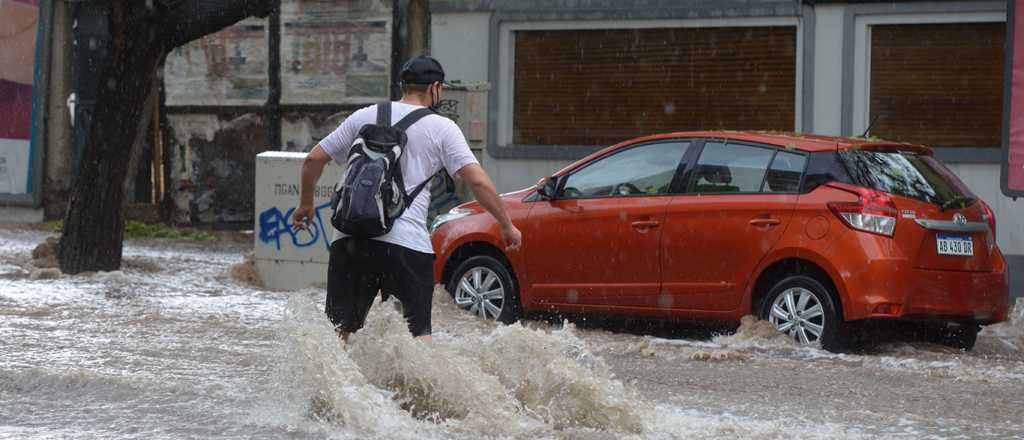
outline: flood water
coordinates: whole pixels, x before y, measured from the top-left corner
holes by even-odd
[[[410,338],[399,313],[388,304],[376,304],[365,327],[343,351],[322,312],[322,289],[272,293],[231,279],[227,270],[249,250],[238,243],[130,242],[125,249],[126,270],[48,280],[30,278],[29,253],[48,234],[23,228],[0,228],[0,439],[335,438],[339,439],[500,438],[604,439],[745,438],[1019,438],[1024,435],[1024,336],[1018,322],[987,330],[973,354],[923,344],[903,342],[885,344],[867,353],[840,355],[795,346],[756,322],[746,322],[736,334],[677,338],[624,332],[614,326],[576,326],[555,320],[504,326],[479,321],[453,307],[444,291],[435,291],[434,342],[431,346]]]

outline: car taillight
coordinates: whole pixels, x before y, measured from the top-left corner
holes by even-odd
[[[988,204],[984,201],[980,201],[982,207],[984,211],[983,214],[984,219],[988,222],[993,238],[996,237],[996,219],[994,213]]]
[[[836,182],[829,182],[827,186],[857,195],[860,199],[856,202],[829,202],[827,205],[832,212],[851,228],[866,232],[892,237],[894,232],[897,220],[897,209],[895,204],[887,194],[872,189]]]

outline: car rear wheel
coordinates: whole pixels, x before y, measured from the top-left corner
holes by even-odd
[[[788,335],[802,345],[819,345],[828,351],[841,351],[847,348],[848,340],[848,325],[844,321],[828,289],[815,279],[807,276],[792,276],[779,281],[764,298],[760,310],[760,318],[769,321],[777,330]]]
[[[485,320],[494,320],[506,323],[513,323],[518,319],[520,311],[518,292],[507,267],[503,262],[489,255],[470,257],[458,266],[447,286],[456,305]]]

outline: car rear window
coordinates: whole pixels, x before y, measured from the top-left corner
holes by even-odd
[[[808,155],[808,162],[801,189],[801,193],[809,193],[821,185],[830,182],[837,182],[851,184],[853,183],[846,168],[841,162],[836,151],[829,151],[827,152],[813,152]]]
[[[968,189],[943,165],[932,157],[908,152],[853,150],[839,153],[854,183],[893,194],[940,205],[957,197],[972,195]]]

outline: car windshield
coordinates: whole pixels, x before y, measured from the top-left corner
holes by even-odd
[[[855,183],[878,190],[939,205],[960,197],[969,197],[974,195],[946,167],[932,157],[908,152],[855,150],[840,152],[841,157]]]

